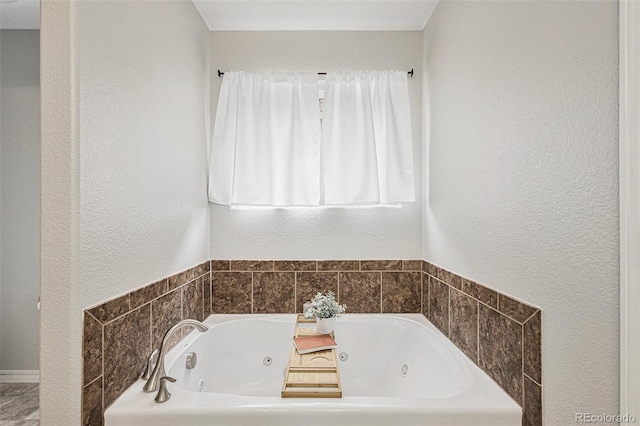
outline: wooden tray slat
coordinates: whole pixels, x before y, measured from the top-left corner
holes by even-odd
[[[282,398],[342,398],[342,391],[336,353],[334,349],[299,355],[293,344],[281,394]],[[303,315],[298,315],[294,332],[294,336],[305,336],[318,334],[314,328],[306,326],[301,327],[300,324],[307,324],[312,323],[314,319],[305,319]]]
[[[342,398],[342,391],[337,389],[311,388],[284,388],[282,395],[283,398]]]
[[[305,372],[292,372],[288,377],[287,386],[298,386],[306,385],[307,387],[314,386],[323,386],[327,385],[336,386],[337,382],[337,374],[335,372],[327,372],[322,371],[313,373]]]

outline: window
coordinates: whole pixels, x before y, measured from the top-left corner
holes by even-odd
[[[375,71],[340,73],[328,73],[324,79],[313,73],[250,73],[233,71],[225,73],[220,94],[213,137],[209,192],[210,202],[231,205],[305,206],[332,205],[374,205],[415,201],[410,111],[406,72],[396,71]]]

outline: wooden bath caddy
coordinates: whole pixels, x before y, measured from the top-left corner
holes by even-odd
[[[342,393],[337,358],[335,349],[320,351],[301,355],[297,353],[295,346],[293,343],[281,393],[282,398],[342,398]],[[305,327],[299,325],[315,323],[315,319],[305,319],[303,314],[298,314],[295,328],[294,337],[313,335],[318,335],[314,327]]]

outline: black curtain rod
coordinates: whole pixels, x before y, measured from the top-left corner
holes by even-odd
[[[413,77],[414,71],[413,67],[411,70],[406,73],[411,77]],[[224,74],[225,73],[219,70],[218,71],[218,77],[222,77]],[[321,75],[325,75],[328,73],[324,72],[319,72],[316,74]]]

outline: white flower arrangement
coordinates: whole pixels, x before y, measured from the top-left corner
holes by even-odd
[[[314,298],[310,302],[311,306],[304,314],[305,318],[312,318],[314,317],[323,319],[335,317],[337,318],[341,314],[345,312],[347,307],[346,304],[340,305],[336,302],[334,293],[330,291],[325,294],[318,292]]]

